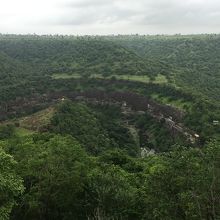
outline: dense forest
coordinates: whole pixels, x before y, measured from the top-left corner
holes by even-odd
[[[220,53],[220,35],[164,36],[70,36],[0,35],[0,220],[68,220],[72,219],[103,220],[141,219],[152,220],[220,220],[220,67],[219,63]]]
[[[180,87],[182,87],[196,93],[199,92],[215,100],[220,100],[220,82],[219,63],[220,35],[193,35],[185,36],[177,35],[175,36],[131,36],[133,37],[120,36],[113,38],[109,38],[112,40],[136,53],[140,56],[147,59],[154,59],[156,63],[159,61],[170,65],[173,69],[169,69],[169,75],[173,76],[173,83]]]

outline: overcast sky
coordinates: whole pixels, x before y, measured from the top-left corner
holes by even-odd
[[[133,34],[137,33],[142,34],[171,34],[180,33],[184,34],[197,33],[220,33],[220,0],[0,0],[0,33],[17,33],[24,34],[28,33],[45,34],[72,34],[76,35],[95,34]]]

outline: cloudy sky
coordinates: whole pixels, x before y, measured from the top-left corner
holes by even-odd
[[[24,34],[28,33],[45,34],[72,34],[76,35],[95,34],[133,34],[137,33],[142,34],[171,34],[180,33],[184,34],[197,33],[220,33],[220,0],[0,0],[0,33],[17,33]]]

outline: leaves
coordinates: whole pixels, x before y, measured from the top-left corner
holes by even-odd
[[[22,179],[18,176],[16,172],[16,168],[17,164],[13,158],[13,157],[7,154],[0,147],[0,219],[5,220],[9,219],[9,215],[12,209],[15,204],[15,199],[19,196],[21,195],[24,190],[23,184],[22,183]]]

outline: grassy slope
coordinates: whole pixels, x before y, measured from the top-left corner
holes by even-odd
[[[38,131],[49,124],[50,120],[52,117],[55,111],[54,106],[53,108],[52,106],[48,108],[35,113],[31,115],[28,115],[24,117],[7,121],[1,123],[4,124],[19,124],[19,127],[16,127],[16,134],[20,136],[24,136]]]
[[[99,74],[93,74],[89,77],[92,78],[102,78],[111,79],[113,76],[115,79],[124,80],[128,80],[132,81],[141,82],[149,83],[150,81],[154,83],[168,83],[166,76],[159,74],[152,80],[146,75],[124,75],[126,74],[120,75],[112,75],[105,77],[103,75]],[[74,74],[56,73],[52,75],[52,78],[57,79],[72,79],[70,78],[78,79],[82,77],[80,74]]]
[[[30,130],[20,127],[15,129],[15,134],[20,137],[22,137],[36,133],[34,131]]]
[[[50,121],[50,120],[53,115],[55,111],[54,107],[50,107],[46,109],[45,109],[34,114],[29,116],[23,117],[18,120],[19,123],[21,128],[28,129],[28,130],[37,131],[41,129],[42,127],[47,126]]]

